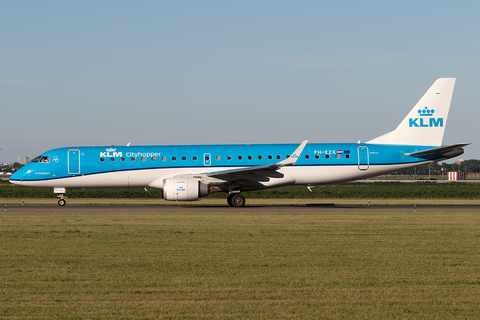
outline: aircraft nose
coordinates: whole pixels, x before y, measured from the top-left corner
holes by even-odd
[[[10,182],[14,184],[17,184],[27,177],[31,171],[24,167],[27,167],[25,166],[16,171],[9,179]]]
[[[19,176],[19,171],[17,171],[11,175],[9,179],[10,184],[11,183],[14,183],[14,185]]]

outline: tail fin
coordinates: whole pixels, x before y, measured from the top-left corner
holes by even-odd
[[[456,78],[439,78],[434,83],[395,130],[367,142],[374,144],[391,144],[414,145],[441,146],[445,129]]]

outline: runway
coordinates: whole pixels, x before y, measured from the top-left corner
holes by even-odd
[[[184,205],[168,205],[164,206],[152,205],[67,205],[63,207],[55,205],[50,206],[44,205],[26,205],[8,206],[6,212],[73,212],[157,212],[161,213],[166,212],[186,212],[190,213],[195,212],[223,212],[221,213],[230,212],[234,213],[243,212],[273,212],[277,213],[332,212],[413,212],[480,212],[480,205],[467,205],[463,206],[459,205],[446,206],[436,205],[432,206],[424,205],[413,207],[415,206],[342,206],[331,204],[311,204],[304,206],[247,206],[240,208],[234,208],[227,206],[206,206]]]

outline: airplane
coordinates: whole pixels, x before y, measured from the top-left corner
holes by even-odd
[[[57,148],[41,154],[11,176],[10,182],[17,185],[33,187],[52,188],[59,198],[58,204],[63,207],[66,203],[66,188],[162,188],[162,198],[169,201],[193,201],[216,192],[228,193],[227,202],[231,207],[243,207],[246,202],[241,192],[293,185],[303,185],[309,188],[324,185],[363,179],[455,157],[463,154],[467,142],[442,147],[442,143],[456,78],[439,78],[429,89],[402,121],[395,130],[363,143],[308,143],[308,139],[298,144],[183,145],[128,146],[89,146]]]

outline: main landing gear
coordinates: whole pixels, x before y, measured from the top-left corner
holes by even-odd
[[[228,204],[233,207],[243,207],[245,204],[245,198],[239,193],[233,193],[229,195],[227,199]]]

